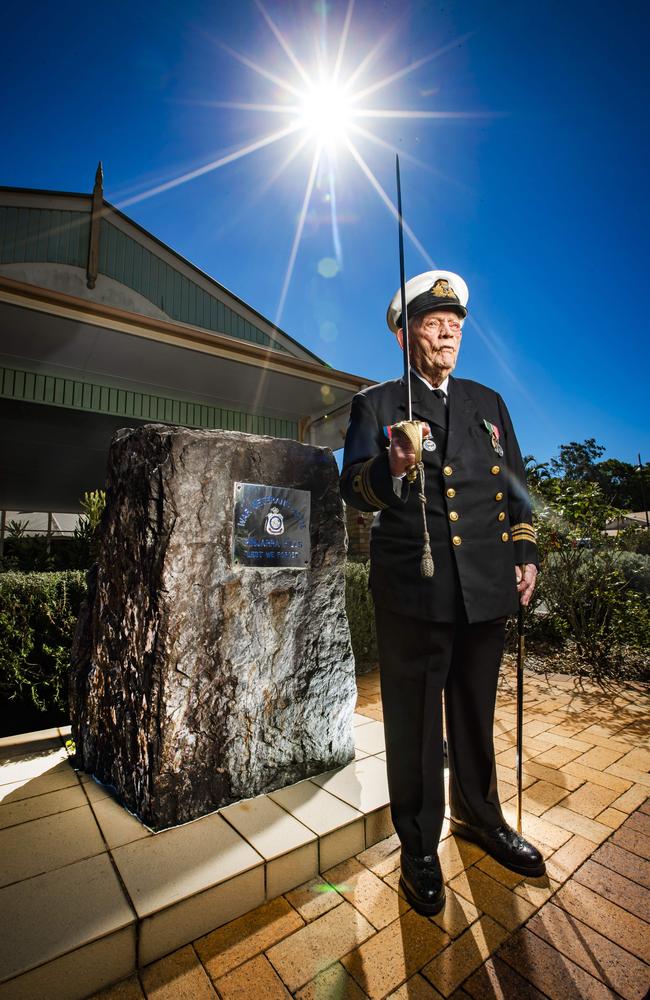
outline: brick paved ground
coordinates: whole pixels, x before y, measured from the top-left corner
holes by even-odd
[[[548,679],[531,676],[526,678],[524,833],[544,851],[549,875],[541,879],[523,879],[498,865],[475,846],[444,833],[439,852],[449,891],[444,913],[429,919],[416,914],[398,893],[399,851],[395,835],[324,873],[322,879],[304,885],[201,938],[97,996],[96,1000],[204,1000],[274,1000],[293,996],[301,1000],[359,1000],[389,997],[393,1000],[434,1000],[439,997],[586,1000],[614,997],[642,1000],[650,986],[650,754],[647,748],[650,720],[647,690],[638,685],[607,691],[556,674]],[[500,687],[495,734],[501,796],[507,818],[514,823],[515,714],[512,688],[506,676]],[[357,712],[381,720],[378,675],[360,677]]]

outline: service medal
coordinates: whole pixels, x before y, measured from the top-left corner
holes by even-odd
[[[501,457],[503,457],[504,453],[503,449],[500,443],[500,435],[499,428],[495,425],[484,419],[483,423],[491,438],[491,444],[496,453]]]
[[[424,450],[431,452],[435,451],[437,447],[435,441],[429,436],[424,440],[423,445]]]

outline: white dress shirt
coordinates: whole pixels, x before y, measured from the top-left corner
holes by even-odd
[[[437,386],[433,386],[430,382],[414,369],[411,369],[412,373],[431,390],[438,388],[442,390],[447,398],[448,392],[448,388],[449,376],[446,376],[444,380]]]

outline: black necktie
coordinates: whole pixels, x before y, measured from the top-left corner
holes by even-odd
[[[432,389],[433,394],[436,398],[436,401],[434,405],[434,412],[436,412],[438,419],[445,428],[448,426],[448,412],[446,394],[440,388]]]

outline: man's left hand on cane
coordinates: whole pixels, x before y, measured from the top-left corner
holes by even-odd
[[[531,598],[536,585],[537,567],[533,564],[523,564],[525,565],[515,567],[515,571],[517,587],[520,597],[520,604],[525,607],[529,604]]]

